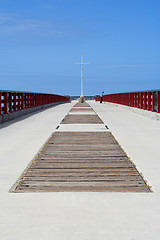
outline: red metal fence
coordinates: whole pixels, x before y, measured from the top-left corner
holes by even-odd
[[[125,106],[133,107],[137,108],[154,112],[160,113],[160,91],[158,90],[156,91],[137,92],[124,93],[112,94],[108,94],[103,96],[103,101],[106,102],[110,102],[118,104],[127,105]],[[95,101],[100,101],[101,97],[100,96],[96,96],[95,99]]]
[[[17,111],[35,107],[53,103],[62,102],[68,102],[70,99],[70,97],[60,96],[62,95],[46,94],[38,93],[18,92],[14,92],[0,91],[0,115],[10,113]]]

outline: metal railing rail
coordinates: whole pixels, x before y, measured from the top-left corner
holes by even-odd
[[[57,103],[66,102],[70,101],[70,97],[66,96],[57,95],[53,94],[37,93],[24,92],[8,91],[0,91],[0,115],[4,115],[10,113],[26,109],[36,107],[53,103]]]
[[[154,112],[160,113],[160,90],[150,90],[150,91],[132,92],[125,93],[109,94],[103,96],[103,101],[105,102],[109,102],[124,105],[131,107],[137,108]],[[97,96],[94,98],[96,102],[101,100],[101,96]]]

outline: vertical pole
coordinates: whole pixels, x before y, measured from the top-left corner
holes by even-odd
[[[24,94],[24,109],[26,109],[26,91]]]
[[[25,109],[29,108],[28,107],[28,95],[29,94],[25,93]]]
[[[45,102],[45,94],[40,94],[40,105],[43,105]]]
[[[155,104],[154,106],[155,100],[155,92],[152,92],[152,112],[153,112],[157,111],[155,109]]]
[[[81,56],[81,96],[83,96],[83,56]]]
[[[125,95],[125,104],[127,107],[128,103],[128,99],[127,101],[128,97],[127,92]]]
[[[32,107],[36,106],[35,105],[35,95],[36,94],[32,93]]]
[[[22,109],[21,108],[21,95],[22,94],[18,93],[18,110]]]
[[[33,92],[33,107],[35,107],[35,94]]]
[[[9,111],[11,114],[12,110],[12,92],[10,92],[9,95]]]
[[[147,108],[147,94],[148,93],[144,92],[144,102],[143,109],[146,110]]]
[[[123,104],[123,93],[121,93],[121,99],[120,104]]]
[[[7,99],[8,101],[7,96],[7,92],[4,92],[3,96],[4,94],[4,114],[7,114]]]
[[[141,92],[140,95],[140,108],[143,109],[143,92]]]
[[[14,103],[13,110],[14,108],[14,113],[17,109],[16,102],[17,104],[16,97],[17,95],[15,91],[14,94],[13,98],[15,99],[13,99]]]
[[[32,94],[28,93],[28,105],[29,109],[31,106],[31,95]]]
[[[160,91],[158,91],[157,94],[157,112],[160,113]]]
[[[37,106],[37,93],[35,93],[35,106]]]
[[[148,92],[148,109],[146,110],[151,111],[151,92]]]
[[[129,93],[126,93],[126,106],[129,106]]]
[[[133,101],[133,107],[136,107],[136,93],[132,93],[134,94]]]
[[[131,106],[131,93],[129,93],[128,96],[128,106]]]
[[[124,93],[122,93],[122,103],[120,104],[124,105]]]
[[[31,104],[30,97],[30,93],[28,93],[28,107],[29,109]]]
[[[39,106],[39,93],[37,93],[37,106]]]
[[[129,93],[127,93],[126,96],[126,105],[129,106],[130,105],[129,100]]]
[[[27,92],[26,94],[26,109],[30,108],[29,107],[29,96]]]
[[[2,113],[2,93],[0,91],[0,116]]]
[[[33,93],[31,93],[31,109],[33,106]]]
[[[21,109],[24,109],[24,93],[21,93]]]
[[[136,107],[139,108],[139,93],[136,93]]]
[[[133,105],[134,101],[134,93],[131,93],[131,107],[134,107],[134,103]]]
[[[137,93],[137,108],[139,108],[139,93]]]
[[[131,93],[130,96],[130,107],[133,107],[133,93]]]

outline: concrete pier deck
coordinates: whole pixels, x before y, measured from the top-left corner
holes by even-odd
[[[100,104],[92,101],[88,102],[107,126],[126,153],[134,162],[139,172],[142,172],[144,178],[152,188],[153,192],[149,193],[85,192],[62,192],[40,193],[9,193],[9,190],[45,142],[56,129],[59,124],[76,102],[74,102],[57,106],[18,121],[2,124],[0,131],[0,151],[1,155],[0,182],[0,233],[1,239],[12,240],[27,239],[75,239],[116,239],[135,240],[148,239],[158,239],[160,234],[160,166],[160,122],[137,114],[111,104]],[[60,130],[66,131],[66,127],[71,131],[76,130],[64,123]],[[89,130],[95,131],[93,123]],[[102,130],[98,123],[96,129]],[[76,125],[77,132],[81,127]],[[84,124],[86,130],[89,126]]]

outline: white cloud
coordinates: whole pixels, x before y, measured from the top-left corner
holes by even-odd
[[[90,37],[89,38],[93,37],[94,32],[95,33],[93,29],[91,29],[86,26],[86,28],[82,28],[78,26],[75,23],[71,22],[62,22],[50,20],[43,20],[31,18],[25,18],[22,16],[13,13],[9,15],[5,14],[0,14],[0,41],[5,43],[8,42],[23,44],[23,42],[27,43],[32,42],[34,43],[44,41],[52,43],[54,42],[65,41],[65,42],[74,40],[80,41],[81,37],[86,38]]]
[[[26,19],[22,17],[18,16],[0,15],[0,37],[3,38],[7,37],[11,35],[12,36],[18,34],[29,34],[45,36],[51,36],[51,35],[55,37],[60,38],[68,35],[67,31],[63,26],[63,24],[56,23],[47,21],[44,21],[32,19]]]
[[[116,64],[118,65],[114,64],[116,65],[105,65],[105,67],[112,68],[130,68],[145,67],[160,67],[160,64]]]

